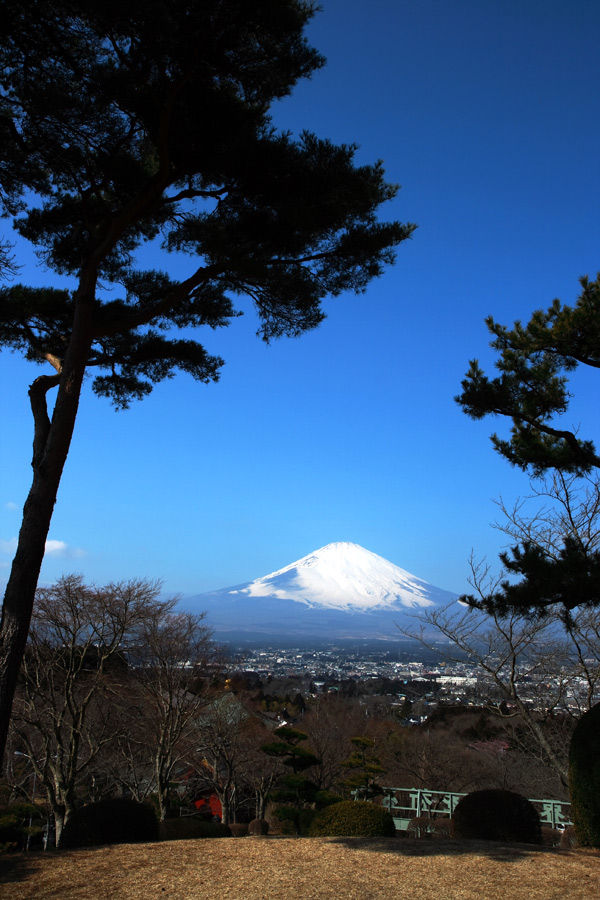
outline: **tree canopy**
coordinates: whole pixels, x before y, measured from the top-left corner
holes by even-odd
[[[33,482],[5,597],[0,632],[0,720],[5,728],[52,513],[74,428],[83,379],[91,371],[93,390],[121,408],[151,392],[154,384],[182,370],[201,382],[217,380],[222,360],[208,353],[197,338],[198,328],[225,326],[236,313],[234,298],[250,297],[259,316],[258,332],[264,340],[300,334],[323,321],[322,299],[349,290],[360,292],[394,260],[394,248],[413,233],[414,225],[380,221],[379,206],[394,197],[397,187],[386,182],[381,162],[357,166],[355,145],[338,145],[305,131],[298,137],[276,130],[270,106],[325,63],[321,55],[307,43],[303,30],[317,8],[302,0],[111,0],[98,5],[72,0],[6,0],[0,14],[0,204],[20,235],[33,243],[54,281],[45,288],[10,283],[0,291],[0,345],[22,353],[33,362],[50,364],[51,372],[34,380],[29,393],[34,422]],[[142,268],[138,253],[149,242],[158,261],[171,253],[190,264],[186,276],[178,281],[161,268]],[[8,244],[2,243],[1,269],[12,266]],[[47,410],[49,390],[57,389],[52,415]]]
[[[518,542],[499,556],[506,574],[521,580],[502,579],[493,592],[478,597],[466,595],[460,599],[490,613],[528,610],[536,616],[551,607],[559,607],[568,629],[571,622],[570,614],[576,607],[600,606],[600,555],[595,528],[600,500],[600,485],[596,477],[584,503],[575,504],[576,481],[600,468],[600,460],[592,440],[579,438],[575,431],[563,428],[554,420],[568,411],[570,396],[567,375],[581,365],[600,369],[600,278],[599,274],[594,282],[585,276],[580,279],[581,291],[574,307],[563,305],[557,298],[547,310],[536,310],[525,326],[518,320],[511,331],[488,316],[486,323],[494,338],[490,345],[500,353],[496,365],[501,374],[491,380],[484,374],[477,360],[472,360],[460,394],[455,399],[469,416],[477,420],[489,415],[509,417],[512,421],[510,440],[503,440],[495,433],[491,438],[495,449],[510,462],[540,479],[552,471],[560,475],[552,495],[564,512],[552,520],[544,519],[541,527],[533,527],[520,518],[516,534]]]
[[[232,296],[251,296],[258,311],[262,338],[299,334],[322,321],[321,299],[348,289],[361,290],[393,259],[392,247],[410,234],[411,226],[376,221],[376,210],[397,191],[384,181],[382,165],[354,166],[355,146],[337,146],[306,132],[296,139],[273,128],[268,108],[324,62],[301,35],[314,9],[303,2],[150,2],[128,0],[96,5],[65,3],[59,18],[54,3],[8,4],[2,62],[5,70],[2,121],[7,160],[0,174],[0,188],[6,211],[17,212],[16,229],[38,247],[47,266],[58,274],[80,277],[83,270],[102,283],[94,294],[87,365],[95,370],[94,390],[121,406],[150,392],[153,384],[180,368],[203,382],[216,378],[221,360],[209,356],[197,341],[165,335],[192,327],[224,325],[235,313]],[[0,341],[36,361],[50,361],[59,372],[71,332],[79,292],[13,287],[3,289]],[[157,250],[184,254],[191,259],[189,278],[176,282],[163,271],[138,269],[134,255],[141,245],[152,239],[161,245]]]
[[[512,330],[495,322],[491,316],[486,319],[487,328],[494,337],[491,346],[500,353],[496,365],[501,374],[492,379],[485,375],[476,359],[472,360],[466,376],[462,383],[462,393],[455,398],[465,413],[475,419],[481,419],[489,415],[509,417],[512,421],[511,437],[506,441],[492,434],[492,442],[496,450],[513,464],[538,476],[551,467],[566,472],[584,473],[600,466],[600,460],[592,440],[581,440],[573,431],[558,427],[553,420],[568,410],[570,396],[566,374],[583,365],[600,369],[600,273],[594,282],[585,276],[580,279],[582,289],[574,307],[564,305],[556,298],[547,310],[536,310],[526,325],[516,320]]]

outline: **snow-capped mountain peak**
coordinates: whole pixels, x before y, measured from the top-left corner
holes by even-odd
[[[244,635],[278,640],[303,637],[312,640],[335,639],[394,639],[400,622],[413,622],[411,617],[421,609],[441,606],[454,601],[456,595],[427,583],[378,555],[350,542],[335,542],[327,545],[285,567],[249,582],[192,597],[183,602],[186,607],[206,613],[206,622],[218,636]]]
[[[394,564],[354,543],[348,542],[336,542],[327,545],[295,562],[263,577],[257,579],[238,591],[251,597],[271,596],[301,602],[308,606],[351,611],[363,611],[390,608],[399,604],[406,607],[427,606],[435,605],[430,598],[427,584]]]

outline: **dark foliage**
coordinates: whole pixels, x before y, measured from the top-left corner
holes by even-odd
[[[547,311],[536,310],[526,325],[518,321],[511,330],[497,323],[490,316],[485,322],[494,339],[490,345],[500,354],[496,366],[501,375],[489,380],[474,359],[462,384],[463,392],[455,398],[469,416],[477,420],[489,416],[505,416],[513,421],[510,441],[492,435],[492,442],[496,450],[514,465],[538,475],[551,467],[566,472],[587,472],[594,468],[600,468],[600,460],[591,441],[581,441],[576,435],[553,424],[553,418],[567,412],[570,397],[565,374],[574,370],[581,364],[596,368],[600,366],[600,274],[594,282],[585,277],[580,278],[582,290],[574,307],[564,306],[556,299]]]
[[[393,818],[389,812],[381,807],[369,802],[343,801],[328,807],[313,818],[309,831],[310,836],[363,836],[384,837],[395,836],[395,829]]]
[[[456,837],[483,840],[496,840],[535,843],[541,843],[541,830],[539,814],[533,805],[520,794],[510,791],[498,789],[487,789],[473,792],[460,799],[454,813],[454,832]]]
[[[218,822],[210,822],[195,816],[167,819],[160,823],[160,830],[159,834],[160,840],[166,841],[173,840],[196,839],[231,837],[232,833],[230,827]]]
[[[583,546],[574,539],[565,536],[563,548],[557,556],[552,557],[542,547],[532,544],[515,545],[507,552],[500,553],[500,559],[506,571],[522,578],[518,582],[503,580],[499,590],[482,600],[472,595],[464,595],[460,599],[475,608],[504,615],[512,611],[521,612],[530,611],[532,615],[542,615],[546,609],[560,607],[568,620],[568,612],[578,607],[595,607],[600,605],[600,553]]]
[[[569,776],[572,810],[572,817],[578,842],[583,846],[600,847],[600,704],[597,704],[585,713],[578,722],[572,735],[569,758]]]
[[[153,806],[126,798],[111,798],[81,807],[74,812],[63,829],[61,840],[61,847],[69,848],[110,844],[147,842],[159,839],[159,824]]]
[[[276,815],[282,825],[283,832],[300,834],[306,832],[313,810],[306,810],[307,805],[313,805],[317,802],[318,788],[314,781],[302,774],[320,762],[319,758],[307,748],[299,745],[307,739],[306,733],[287,726],[281,726],[272,735],[279,740],[261,746],[262,751],[269,756],[279,759],[289,771],[278,779],[277,788],[271,794],[272,800],[277,804]]]
[[[600,459],[592,441],[579,439],[576,432],[565,429],[560,418],[569,408],[568,374],[581,365],[597,369],[600,365],[600,273],[594,282],[585,276],[580,279],[581,291],[574,306],[564,306],[556,299],[547,310],[536,310],[526,325],[517,320],[512,330],[488,317],[486,324],[494,338],[490,345],[498,352],[497,368],[501,374],[491,379],[484,374],[477,360],[472,360],[460,393],[455,399],[466,413],[475,420],[490,416],[506,417],[513,422],[509,441],[492,434],[493,447],[512,464],[540,478],[549,470],[581,475],[600,468]],[[467,594],[462,600],[479,609],[504,615],[511,611],[541,613],[548,608],[558,606],[568,627],[570,610],[582,605],[595,606],[600,605],[600,553],[579,538],[564,534],[562,551],[552,556],[545,548],[523,541],[499,557],[508,573],[522,577],[517,584],[505,580],[498,591],[482,599]]]
[[[17,802],[4,806],[0,806],[0,849],[22,849],[27,841],[27,837],[30,832],[29,823],[31,819],[31,835],[36,835],[40,833],[42,828],[41,813],[36,805],[26,802]]]

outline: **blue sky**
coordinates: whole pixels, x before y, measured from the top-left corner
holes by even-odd
[[[446,590],[466,591],[470,550],[492,562],[506,539],[489,526],[495,517],[494,496],[510,500],[527,493],[529,480],[493,453],[488,434],[503,423],[472,423],[452,401],[471,357],[492,361],[483,318],[490,313],[507,325],[558,298],[573,303],[580,275],[600,270],[599,164],[600,128],[600,6],[593,0],[325,0],[307,35],[329,64],[272,111],[277,126],[297,132],[306,128],[335,141],[359,144],[358,162],[384,161],[388,179],[403,186],[383,215],[419,224],[413,239],[399,247],[397,263],[361,297],[345,296],[326,302],[327,319],[314,333],[266,346],[255,338],[256,322],[250,309],[227,329],[205,334],[206,346],[226,359],[220,383],[205,387],[183,376],[158,386],[149,398],[120,414],[86,390],[49,537],[53,541],[41,574],[44,582],[74,571],[97,583],[138,576],[163,579],[165,592],[189,595],[248,581],[281,567],[332,541],[353,541]],[[5,580],[29,482],[32,427],[26,387],[40,371],[8,353],[0,357],[0,418],[3,434],[0,456],[0,578]],[[597,384],[592,373],[577,373],[575,399],[566,420],[596,439]],[[26,247],[18,246],[23,282],[52,283]]]

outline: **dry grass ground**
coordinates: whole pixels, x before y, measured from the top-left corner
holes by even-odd
[[[600,853],[595,851],[566,851],[522,845],[479,842],[402,840],[398,839],[248,837],[115,846],[56,853],[17,854],[0,858],[0,900],[196,900],[214,898],[221,900],[598,900],[600,896]]]

